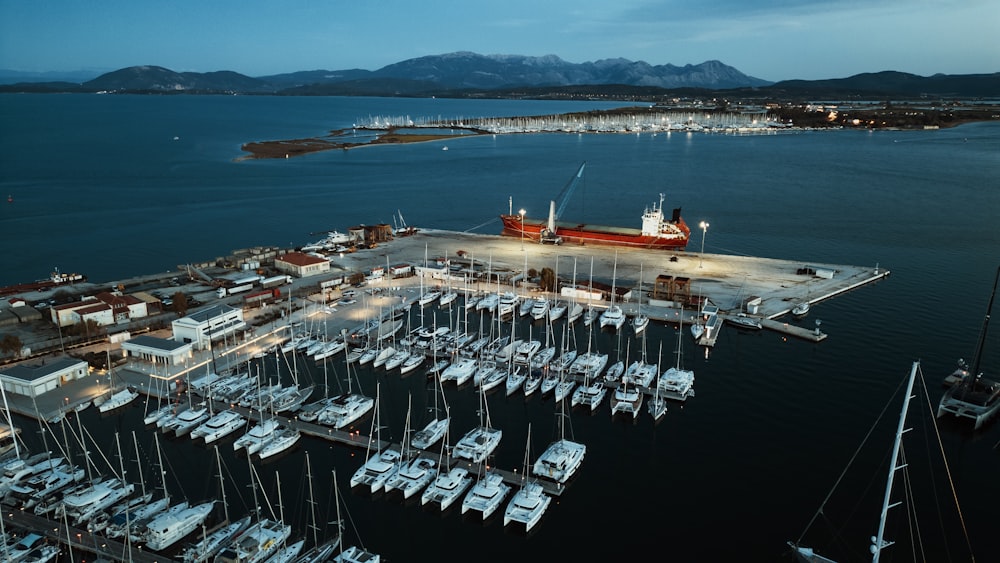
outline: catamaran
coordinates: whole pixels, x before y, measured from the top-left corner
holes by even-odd
[[[530,456],[531,428],[529,423],[528,435],[522,474],[522,486],[513,496],[506,508],[504,516],[504,527],[515,522],[524,525],[526,532],[530,531],[540,520],[551,501],[551,497],[544,493],[544,488],[538,481],[528,478],[528,470]]]

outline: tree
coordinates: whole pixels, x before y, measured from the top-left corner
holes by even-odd
[[[542,290],[552,292],[556,291],[556,279],[554,271],[550,268],[546,267],[540,271],[540,280],[539,285]]]
[[[11,334],[6,334],[0,341],[0,351],[5,355],[9,353],[16,356],[19,354],[23,346],[23,344],[19,337]]]
[[[177,315],[181,317],[185,316],[189,305],[187,296],[183,291],[178,291],[173,294],[172,299],[173,303],[172,306]]]

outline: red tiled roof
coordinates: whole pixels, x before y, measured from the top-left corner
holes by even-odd
[[[329,262],[326,259],[303,253],[297,252],[290,252],[276,258],[275,260],[287,263],[298,267],[302,267],[312,265]]]

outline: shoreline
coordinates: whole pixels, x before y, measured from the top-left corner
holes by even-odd
[[[233,160],[237,161],[289,158],[333,150],[349,150],[362,147],[424,143],[488,135],[506,135],[532,133],[595,134],[627,134],[685,132],[698,132],[710,134],[766,135],[807,131],[838,131],[848,129],[865,129],[873,131],[888,131],[911,130],[922,131],[955,128],[967,123],[990,122],[988,119],[965,118],[929,125],[915,126],[875,125],[871,119],[859,120],[853,125],[839,123],[800,125],[733,126],[719,129],[690,124],[680,129],[669,128],[659,129],[646,128],[640,130],[626,129],[542,129],[525,126],[518,130],[490,130],[483,126],[466,126],[450,124],[432,124],[417,126],[378,128],[360,127],[331,130],[327,136],[292,139],[247,142],[240,147],[246,153]],[[443,127],[467,132],[462,134],[403,134],[397,132],[402,129],[439,129]],[[373,132],[373,139],[367,142],[356,142],[340,141],[336,139],[358,129]],[[545,119],[537,116],[516,118],[495,118],[506,121]],[[618,112],[612,115],[628,115],[629,113]],[[852,115],[865,115],[871,112],[861,112]],[[386,131],[381,136],[376,131]]]

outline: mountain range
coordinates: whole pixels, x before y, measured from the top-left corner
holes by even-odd
[[[0,82],[16,82],[0,86],[0,92],[103,92],[158,93],[230,93],[296,95],[418,96],[536,96],[575,92],[579,95],[614,92],[618,95],[661,94],[672,91],[684,91],[698,95],[715,92],[771,97],[830,96],[975,97],[1000,95],[1000,73],[975,75],[936,75],[929,77],[890,71],[826,80],[792,80],[773,83],[747,75],[716,60],[693,65],[656,65],[619,58],[572,64],[556,56],[482,55],[465,51],[409,59],[371,71],[360,69],[303,71],[252,78],[229,70],[203,73],[173,71],[159,66],[136,66],[117,70],[80,82],[52,74],[31,81],[25,74],[0,71]]]

